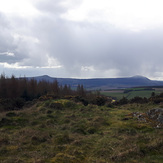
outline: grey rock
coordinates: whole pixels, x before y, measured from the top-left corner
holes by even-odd
[[[148,117],[153,120],[157,121],[162,124],[163,124],[163,108],[156,108],[149,110],[147,113]]]

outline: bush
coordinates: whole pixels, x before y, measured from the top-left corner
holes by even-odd
[[[163,102],[163,98],[159,97],[156,98],[152,101],[156,104],[160,104],[159,103]]]
[[[96,96],[94,100],[93,98],[92,104],[99,105],[97,106],[101,106],[105,105],[106,101],[107,103],[107,97],[101,96],[97,96],[97,98]]]
[[[25,100],[22,98],[17,98],[14,100],[14,104],[16,108],[21,109],[25,104]]]
[[[82,102],[83,105],[86,106],[89,104],[88,100],[80,96],[76,96],[74,99],[75,102]]]
[[[1,111],[5,111],[14,110],[13,106],[14,108],[13,100],[9,99],[1,99],[0,101],[0,105]]]
[[[122,105],[127,104],[128,103],[128,99],[125,97],[123,97],[123,98],[119,100],[119,104]]]
[[[20,98],[11,99],[7,98],[8,99],[0,99],[0,105],[1,111],[4,111],[17,110],[21,109],[25,104],[25,103],[24,99]]]
[[[130,100],[130,103],[147,103],[148,102],[147,98],[143,98],[138,96],[135,97]]]

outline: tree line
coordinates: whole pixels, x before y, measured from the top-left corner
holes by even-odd
[[[6,111],[10,110],[21,109],[24,105],[26,102],[31,101],[35,99],[44,100],[54,99],[65,98],[70,98],[74,100],[76,102],[80,102],[84,104],[82,105],[88,105],[89,103],[97,105],[104,105],[108,99],[107,97],[100,95],[99,91],[95,91],[91,92],[86,90],[83,85],[80,85],[80,84],[76,86],[76,89],[71,89],[70,85],[64,84],[66,85],[60,85],[56,80],[53,82],[49,82],[45,80],[38,81],[33,78],[30,79],[25,77],[21,78],[17,78],[13,75],[9,78],[4,75],[6,74],[1,74],[0,77],[0,111]]]
[[[22,98],[26,100],[26,101],[35,99],[47,94],[50,94],[54,96],[61,97],[68,95],[78,95],[83,97],[86,95],[86,91],[83,86],[84,85],[78,85],[76,90],[72,90],[70,86],[66,84],[64,85],[59,85],[59,84],[56,79],[54,82],[49,82],[45,80],[39,81],[35,80],[34,78],[30,79],[23,77],[25,78],[17,78],[13,75],[12,74],[11,78],[7,78],[4,74],[1,74],[0,79],[0,99],[7,98]]]
[[[35,80],[34,78],[30,79],[24,77],[22,78],[16,78],[13,74],[10,78],[6,77],[3,73],[0,76],[0,112],[3,111],[13,110],[17,109],[21,109],[26,103],[26,102],[31,101],[35,99],[46,100],[53,99],[66,98],[70,98],[76,102],[80,102],[84,104],[82,105],[94,104],[99,106],[106,105],[110,106],[115,105],[121,105],[129,103],[146,103],[151,102],[158,103],[163,102],[163,93],[159,95],[152,94],[152,95],[148,100],[147,98],[135,97],[133,99],[129,100],[128,99],[124,97],[118,101],[112,103],[112,98],[109,98],[105,96],[102,96],[99,91],[95,91],[91,92],[86,90],[83,85],[78,85],[77,84],[76,89],[71,89],[70,85],[64,84],[66,85],[60,85],[56,80],[53,82],[49,82],[45,80],[39,81]]]

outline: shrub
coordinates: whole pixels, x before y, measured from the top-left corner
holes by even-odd
[[[98,96],[94,98],[92,102],[92,103],[96,105],[101,106],[105,105],[106,101],[107,101],[107,97],[102,96]]]
[[[148,102],[147,98],[143,98],[138,96],[135,97],[130,100],[130,103],[147,103]]]
[[[25,100],[22,98],[17,98],[14,100],[14,104],[16,108],[21,109],[25,104]]]
[[[163,102],[163,98],[159,97],[156,98],[152,101],[156,104],[160,104],[159,103]]]
[[[87,106],[89,103],[87,99],[80,96],[76,96],[74,99],[75,102],[80,102],[85,106]]]
[[[125,97],[123,97],[123,98],[119,100],[119,104],[122,105],[127,104],[128,103],[128,99]]]
[[[25,104],[25,103],[24,99],[20,98],[11,99],[7,98],[5,99],[1,99],[0,102],[1,111],[4,111],[17,110],[21,109]]]

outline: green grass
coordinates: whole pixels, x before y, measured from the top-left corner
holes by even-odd
[[[114,99],[119,100],[123,98],[124,97],[128,98],[126,99],[131,99],[137,96],[144,98],[144,97],[148,98],[151,97],[152,92],[153,92],[157,95],[158,95],[163,92],[161,91],[163,90],[146,90],[146,88],[128,88],[130,89],[120,90],[115,90],[115,93],[114,90],[108,91],[101,91],[101,94],[106,96],[116,98]],[[127,90],[131,90],[129,92],[125,93],[123,92]]]
[[[155,92],[153,91],[149,91],[143,90],[141,91],[133,91],[130,93],[127,94],[129,95],[125,96],[129,99],[131,99],[137,96],[144,98],[144,97],[148,98],[151,97],[152,92]]]
[[[108,92],[102,91],[101,90],[101,94],[106,96],[116,98],[114,99],[119,100],[123,98],[123,97],[127,97],[128,95],[129,94],[125,94],[122,92],[123,93],[115,92],[110,92],[106,91]]]
[[[114,106],[114,108],[103,106],[90,105],[86,106],[69,100],[49,100],[51,101],[38,102],[31,107],[20,111],[5,112],[0,115],[0,162],[5,162],[9,163],[16,162],[39,162],[74,163],[110,162],[108,163],[115,162],[162,162],[163,160],[163,131],[160,129],[155,129],[147,123],[139,122],[135,119],[123,120],[130,113],[138,111],[141,112],[146,112],[147,110],[159,106],[148,103],[149,104],[130,104],[119,106]],[[55,103],[60,103],[61,105],[51,105]]]

